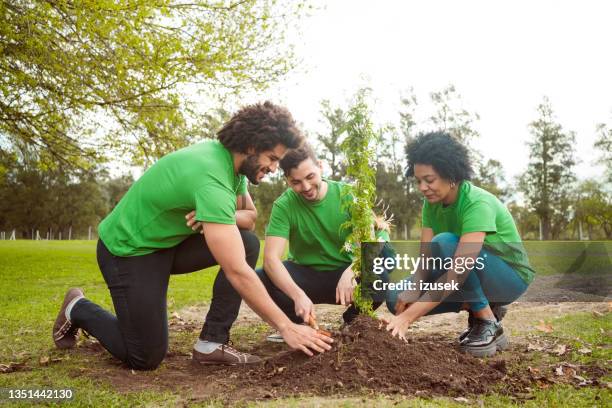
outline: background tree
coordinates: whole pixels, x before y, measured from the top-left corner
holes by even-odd
[[[262,239],[265,237],[265,230],[269,221],[272,208],[274,201],[288,188],[281,170],[275,174],[268,177],[268,179],[256,186],[250,185],[249,190],[257,209],[257,216],[255,233]]]
[[[189,100],[200,91],[213,97],[219,92],[238,92],[249,89],[261,89],[290,70],[295,62],[285,36],[293,20],[304,15],[304,3],[280,0],[196,0],[185,2],[174,0],[101,1],[91,2],[76,0],[31,2],[15,0],[0,3],[0,114],[0,146],[9,142],[33,150],[45,164],[63,163],[85,168],[99,161],[110,148],[146,164],[155,158],[184,145],[190,121],[187,115],[194,106]]]
[[[412,88],[400,96],[399,127],[401,133],[403,137],[404,153],[402,158],[401,177],[401,183],[400,188],[404,191],[405,197],[405,203],[402,208],[400,213],[393,213],[396,218],[396,222],[398,227],[397,233],[407,232],[401,235],[403,239],[410,239],[410,231],[414,228],[415,224],[420,224],[420,218],[422,203],[422,196],[415,186],[413,179],[406,177],[405,172],[407,165],[406,155],[408,146],[414,139],[417,133],[416,124],[416,112],[418,105],[417,99]]]
[[[605,178],[607,182],[612,184],[612,128],[605,124],[599,124],[597,127],[598,136],[595,142],[594,147],[597,149],[601,150],[602,153],[598,160],[600,162],[605,166],[606,172]]]
[[[510,195],[510,188],[507,186],[502,165],[498,160],[490,159],[478,167],[478,172],[474,181],[475,184],[491,193],[497,197],[502,201],[506,201]]]
[[[108,212],[109,208],[103,192],[101,179],[105,176],[99,169],[79,170],[71,169],[67,170],[61,167],[46,168],[38,162],[27,157],[15,158],[5,177],[4,181],[0,186],[0,214],[4,214],[0,220],[0,230],[17,230],[17,236],[21,238],[34,238],[39,230],[42,237],[58,238],[61,231],[63,240],[69,237],[69,233],[74,239],[77,235],[84,236],[90,227],[96,227],[103,216]]]
[[[341,136],[345,132],[346,126],[346,121],[345,112],[339,107],[333,107],[328,99],[321,102],[321,113],[324,122],[328,129],[327,133],[317,133],[317,139],[324,147],[319,157],[326,160],[331,170],[331,174],[330,178],[334,180],[340,180],[344,175],[344,170],[342,166],[342,162],[343,156],[340,147]]]
[[[431,101],[435,108],[435,112],[429,119],[435,130],[439,130],[448,132],[465,144],[468,145],[480,136],[474,125],[480,118],[477,113],[470,112],[463,107],[462,98],[456,89],[454,85],[451,84],[441,90],[430,93]]]
[[[612,239],[612,197],[610,193],[604,190],[602,185],[594,180],[585,180],[578,186],[577,193],[577,199],[575,205],[575,220],[579,225],[583,225],[586,231],[582,231],[583,228],[577,228],[590,239],[595,239],[599,238]]]
[[[549,100],[545,97],[543,102],[537,108],[539,118],[528,125],[533,140],[528,143],[530,151],[530,159],[527,170],[520,179],[519,188],[526,196],[529,208],[537,214],[541,223],[543,239],[547,240],[551,238],[551,231],[558,235],[559,228],[552,229],[552,222],[562,225],[569,217],[568,197],[570,197],[575,176],[572,169],[575,164],[573,153],[575,145],[575,135],[571,132],[565,132],[560,124],[556,123]]]
[[[533,240],[539,238],[539,218],[535,213],[525,206],[520,204],[515,201],[511,201],[507,206],[515,222],[520,235],[524,240],[529,239]]]

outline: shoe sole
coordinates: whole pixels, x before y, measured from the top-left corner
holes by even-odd
[[[72,299],[68,300],[68,295],[72,289],[79,291],[81,296],[84,296],[84,291],[80,288],[71,288],[66,294],[63,300],[62,306],[61,306],[57,316],[54,322],[52,330],[52,337],[55,344],[58,349],[67,349],[74,348],[76,344],[76,341],[72,342],[73,341],[63,342],[61,341],[65,339],[65,337],[59,338],[61,339],[56,340],[56,333],[53,329],[59,322],[61,319],[65,319],[65,311],[69,303]]]
[[[192,361],[196,364],[203,365],[232,366],[241,366],[257,364],[262,362],[264,360],[255,362],[235,363],[224,362],[204,361],[200,361],[192,359]]]
[[[495,341],[490,344],[486,346],[473,347],[467,346],[460,346],[460,350],[467,353],[479,358],[488,357],[495,355],[498,351],[502,351],[506,349],[509,344],[508,339],[505,333],[504,333],[495,340]]]

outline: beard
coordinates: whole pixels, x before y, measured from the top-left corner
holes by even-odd
[[[259,181],[257,179],[257,175],[261,168],[258,162],[258,155],[248,155],[245,159],[241,165],[239,169],[239,173],[245,175],[250,182],[255,185],[259,185]]]
[[[321,188],[321,186],[322,182],[320,183],[318,183],[312,186],[310,191],[315,193],[315,197],[313,198],[307,198],[303,192],[302,194],[303,198],[308,201],[318,201],[319,199]]]

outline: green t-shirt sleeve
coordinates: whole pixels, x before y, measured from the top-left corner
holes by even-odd
[[[203,186],[195,192],[196,214],[196,220],[199,221],[223,224],[236,224],[235,216],[236,208],[236,195],[231,189],[219,183],[210,183]]]
[[[426,201],[423,202],[422,211],[422,228],[432,228],[430,219],[429,208]]]
[[[285,207],[276,203],[274,203],[271,213],[270,218],[266,232],[266,236],[275,236],[284,238],[289,239],[290,231],[290,222],[289,213]]]
[[[247,180],[245,176],[243,176],[245,175],[241,176],[239,184],[236,195],[239,196],[245,195],[247,192]]]
[[[480,232],[493,233],[497,232],[496,221],[496,214],[493,208],[487,203],[483,201],[475,201],[467,206],[464,211],[461,218],[461,234],[473,232]]]
[[[390,236],[387,230],[376,230],[375,232],[375,236],[377,240],[380,239],[384,240],[386,242],[390,241]]]

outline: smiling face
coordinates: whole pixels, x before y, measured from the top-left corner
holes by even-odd
[[[322,171],[320,163],[316,163],[311,158],[307,158],[296,167],[291,170],[286,178],[289,185],[295,193],[300,194],[305,200],[313,202],[320,200],[325,196],[327,184],[322,179]]]
[[[275,172],[278,168],[279,160],[285,155],[287,148],[279,143],[273,149],[264,151],[257,154],[252,151],[248,154],[240,166],[239,173],[245,175],[251,183],[256,185],[260,183],[263,178],[269,173]]]
[[[414,175],[417,186],[419,190],[431,204],[437,203],[441,202],[445,204],[449,204],[453,202],[456,196],[456,188],[453,183],[441,177],[431,165],[415,163],[414,168]]]

